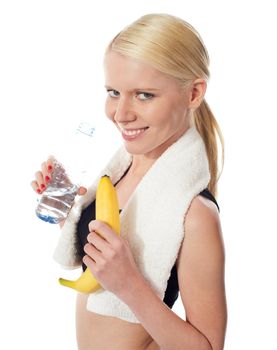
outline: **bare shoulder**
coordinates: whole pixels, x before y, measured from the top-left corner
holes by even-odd
[[[183,303],[186,315],[186,320],[206,336],[214,350],[219,350],[223,349],[225,335],[227,322],[227,312],[224,275],[225,266],[225,252],[220,220],[219,214],[216,205],[211,201],[201,196],[196,196],[192,201],[185,218],[184,229],[185,227],[185,237],[180,250],[177,262],[178,278],[181,298]]]
[[[193,242],[198,244],[198,248],[203,246],[204,248],[207,243],[210,250],[206,249],[203,253],[214,253],[221,254],[221,257],[224,261],[225,255],[223,237],[219,213],[216,205],[210,200],[199,195],[193,199],[189,208],[186,215],[184,224],[185,230],[185,239],[183,244],[182,249],[186,250],[186,245]],[[199,249],[194,252],[199,254]]]
[[[203,218],[208,219],[210,223],[216,223],[220,224],[220,220],[219,213],[217,207],[214,202],[200,195],[198,195],[193,199],[189,208],[186,216],[185,223],[186,226],[190,225],[190,229],[191,227],[192,229],[191,225],[203,223]]]

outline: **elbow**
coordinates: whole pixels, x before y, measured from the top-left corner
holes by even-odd
[[[205,350],[214,350],[210,343],[207,341],[206,341],[201,345],[203,346],[198,349]]]
[[[199,345],[195,350],[223,350],[224,348],[224,339],[221,343],[220,341],[218,342],[215,341],[212,346],[211,342],[208,339],[208,338],[203,335],[203,336]]]
[[[207,338],[207,337],[202,334],[201,340],[199,346],[198,345],[197,350],[215,350],[208,339]]]

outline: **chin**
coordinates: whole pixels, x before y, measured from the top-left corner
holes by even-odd
[[[131,145],[124,143],[125,148],[127,152],[133,155],[140,155],[144,154],[143,150],[139,147],[137,147],[133,145]]]
[[[158,148],[151,146],[153,147],[139,147],[139,145],[134,145],[127,144],[125,143],[124,145],[128,153],[135,156],[143,155],[149,157],[147,158],[157,159],[160,155],[162,153],[159,148],[158,146]]]
[[[139,142],[123,142],[124,146],[128,153],[136,155],[140,155],[145,153],[149,150],[142,144],[137,143]]]

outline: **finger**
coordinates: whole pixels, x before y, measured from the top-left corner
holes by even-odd
[[[93,274],[94,275],[95,275],[95,271],[94,273],[95,269],[96,263],[90,256],[86,255],[85,255],[82,260],[83,260],[83,263],[90,269]]]
[[[54,170],[56,159],[52,155],[48,157],[47,161],[42,164],[42,169],[45,181],[46,185],[47,184],[51,181],[51,177]]]
[[[50,180],[50,176],[47,168],[47,163],[45,162],[44,161],[41,165],[41,170],[43,178],[43,183],[41,185],[41,189],[44,190],[47,186]]]
[[[88,243],[84,246],[84,250],[85,252],[94,262],[99,263],[103,262],[103,258],[101,257],[101,253],[96,247],[89,243]]]
[[[42,191],[39,186],[37,182],[38,181],[33,180],[31,183],[31,186],[36,193],[41,194],[42,192]]]
[[[78,195],[80,195],[81,196],[86,194],[87,193],[87,189],[85,187],[81,186],[80,187],[78,190]]]
[[[50,155],[52,156],[49,156],[46,162],[48,173],[49,171],[49,175],[54,169],[54,164],[56,160],[54,157],[55,156]]]
[[[97,232],[93,231],[92,232],[91,231],[87,237],[88,242],[97,248],[99,252],[100,251],[102,252],[106,249],[107,245],[107,241],[98,234]]]
[[[102,221],[98,220],[92,220],[89,224],[89,230],[90,232],[95,231],[100,234],[103,238],[111,244],[115,244],[118,242],[119,238],[117,234],[115,232],[109,225]]]
[[[38,187],[41,191],[42,193],[45,190],[46,186],[43,175],[44,174],[40,171],[39,171],[35,173],[35,179],[37,183]]]
[[[57,162],[56,158],[52,155],[50,155],[46,161],[42,165],[42,170],[44,177],[46,185],[47,184],[51,181],[52,174],[54,170],[55,166],[56,161]]]

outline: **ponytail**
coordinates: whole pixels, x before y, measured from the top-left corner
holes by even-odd
[[[217,183],[221,174],[223,169],[224,159],[224,140],[219,126],[208,104],[205,99],[204,99],[198,109],[194,111],[193,115],[194,119],[194,123],[196,128],[200,134],[204,142],[208,159],[211,177],[210,181],[208,185],[208,189],[213,195],[215,198],[217,195]],[[220,140],[222,152],[222,163],[220,175],[218,172],[218,159],[217,134]]]

